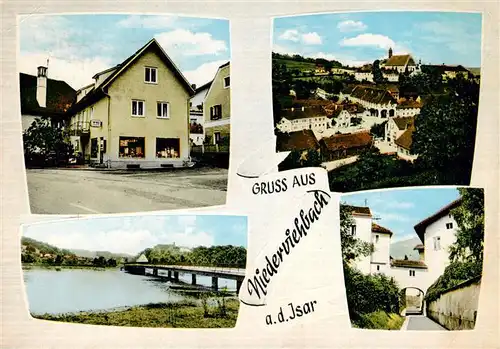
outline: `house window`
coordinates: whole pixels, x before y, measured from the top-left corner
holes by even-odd
[[[356,234],[356,225],[352,225],[351,228],[351,236],[355,236]]]
[[[210,108],[210,119],[212,120],[216,120],[221,118],[222,116],[222,105],[216,105]]]
[[[434,250],[437,251],[441,249],[440,241],[440,237],[438,236],[433,238],[434,246]]]
[[[157,83],[157,68],[151,67],[145,67],[145,80],[143,80],[147,83]]]
[[[130,115],[137,117],[143,117],[145,116],[145,112],[144,101],[138,100],[132,100],[132,114]]]
[[[145,158],[145,137],[119,137],[119,157],[132,158]]]
[[[379,241],[379,235],[376,235],[375,238],[375,242],[378,243]]]
[[[180,158],[180,140],[177,138],[156,138],[156,158]]]
[[[380,265],[377,265],[377,271],[380,271]]]
[[[169,118],[169,103],[165,102],[157,102],[157,117],[160,118]]]
[[[409,270],[409,276],[411,277],[415,277],[415,270]]]
[[[219,144],[221,140],[221,136],[220,132],[215,132],[214,135],[214,144]]]
[[[452,229],[453,227],[453,223],[446,223],[446,229]]]
[[[230,87],[230,77],[228,76],[224,78],[224,88],[226,88]]]
[[[98,156],[98,138],[92,138],[91,141],[91,158],[97,158]]]

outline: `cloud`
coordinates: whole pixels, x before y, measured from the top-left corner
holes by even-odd
[[[129,28],[154,29],[158,29],[173,28],[178,21],[176,16],[169,15],[153,16],[147,16],[131,15],[120,21],[116,23],[118,27]]]
[[[340,46],[361,46],[363,47],[370,46],[382,49],[387,49],[391,47],[395,47],[396,43],[388,37],[384,35],[368,33],[363,33],[365,34],[360,34],[355,37],[349,38],[345,38],[340,41]]]
[[[218,55],[228,50],[225,41],[214,39],[210,33],[204,32],[194,32],[184,29],[177,29],[169,32],[165,32],[155,35],[155,37],[163,48],[164,47],[167,52],[175,51],[175,55],[189,56]]]
[[[316,32],[312,32],[302,33],[298,31],[300,30],[294,29],[286,29],[279,37],[279,39],[284,40],[295,42],[300,42],[306,45],[318,45],[322,43],[322,39],[320,35]]]
[[[339,23],[338,23],[337,27],[341,32],[345,32],[360,31],[366,30],[367,26],[362,22],[360,21],[346,20]]]
[[[293,41],[294,42],[298,42],[300,38],[298,30],[292,29],[288,29],[279,36],[280,39],[285,40]]]
[[[307,57],[316,58],[321,58],[329,60],[335,60],[340,62],[345,66],[360,66],[364,64],[368,63],[368,61],[360,60],[354,59],[356,58],[344,56],[340,54],[331,53],[317,52],[318,53],[314,53],[307,55]]]
[[[304,44],[311,45],[318,45],[322,43],[322,40],[320,36],[315,32],[312,32],[308,33],[302,34],[302,41]]]
[[[38,66],[47,64],[47,60],[49,57],[48,77],[57,80],[63,80],[76,90],[93,82],[92,76],[97,72],[104,70],[112,66],[111,60],[101,57],[74,59],[66,59],[52,56],[40,52],[36,53],[22,53],[19,57],[17,62],[18,66],[18,71],[36,76]]]
[[[190,83],[195,84],[198,86],[201,86],[206,83],[213,79],[218,69],[222,64],[227,63],[227,61],[221,60],[202,64],[195,69],[189,71],[185,71],[184,74]]]

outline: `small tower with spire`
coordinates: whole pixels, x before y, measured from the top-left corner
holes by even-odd
[[[388,58],[391,58],[393,54],[393,51],[391,46],[388,51]]]

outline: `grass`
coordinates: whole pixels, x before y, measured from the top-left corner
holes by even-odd
[[[374,312],[362,315],[357,321],[353,322],[353,326],[358,328],[371,329],[398,330],[400,329],[404,322],[404,318],[398,314],[394,313],[387,313],[381,310]]]
[[[314,71],[316,67],[316,64],[311,62],[304,62],[292,60],[282,59],[275,59],[275,61],[279,64],[284,64],[288,70],[290,70],[297,69],[301,71],[305,71],[309,70],[310,71]]]
[[[207,315],[203,306],[191,301],[186,301],[178,303],[154,303],[146,305],[129,307],[125,309],[115,310],[103,312],[85,312],[69,314],[55,315],[45,314],[41,315],[31,314],[34,318],[46,320],[98,325],[141,327],[199,328],[230,328],[235,326],[240,302],[236,299],[226,299],[225,303],[226,309],[226,314],[221,316],[219,306],[209,306]]]

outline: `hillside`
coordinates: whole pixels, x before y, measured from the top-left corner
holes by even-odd
[[[395,259],[404,259],[406,254],[409,260],[419,260],[419,256],[418,251],[414,250],[415,246],[422,243],[418,237],[415,237],[410,239],[396,242],[390,245],[390,255]]]
[[[302,71],[300,72],[307,71],[311,71],[313,72],[315,70],[316,64],[312,62],[294,61],[296,60],[288,59],[273,59],[273,61],[279,64],[284,65],[286,66],[287,70],[292,70],[296,69]]]
[[[31,238],[25,237],[21,237],[21,245],[26,246],[26,250],[43,254],[64,255],[76,255],[70,251],[66,249],[61,249],[47,243],[43,242]]]
[[[79,257],[92,258],[101,257],[101,256],[107,259],[113,258],[114,259],[126,258],[130,258],[134,256],[128,254],[122,253],[114,253],[107,251],[93,251],[81,249],[72,249],[71,252],[75,254],[75,255]]]

